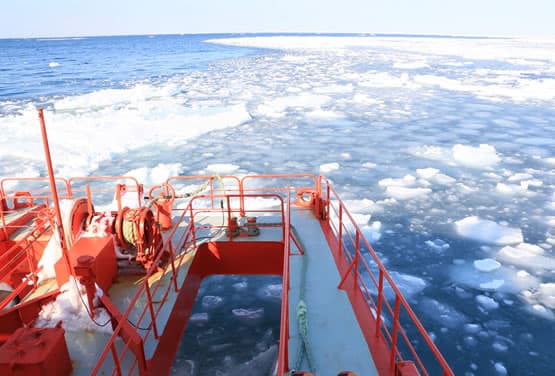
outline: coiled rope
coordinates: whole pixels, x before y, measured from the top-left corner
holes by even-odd
[[[131,245],[135,246],[137,245],[138,235],[135,222],[137,218],[136,212],[132,209],[126,213],[122,221],[122,233],[125,241]]]

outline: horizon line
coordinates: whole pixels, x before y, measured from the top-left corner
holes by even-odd
[[[15,37],[4,37],[0,36],[0,40],[17,39],[48,39],[53,40],[60,39],[83,38],[111,37],[154,36],[185,36],[218,35],[258,35],[262,34],[273,35],[303,35],[312,36],[316,35],[339,36],[356,36],[360,37],[385,36],[400,37],[404,36],[419,37],[465,38],[502,39],[529,38],[538,39],[544,38],[551,39],[555,39],[555,36],[500,35],[478,34],[452,34],[430,33],[377,32],[333,32],[327,31],[323,32],[313,31],[304,31],[300,32],[294,31],[283,31],[279,32],[261,31],[256,31],[252,32],[205,32],[161,33],[141,33],[95,34],[70,35],[60,36],[37,36]]]

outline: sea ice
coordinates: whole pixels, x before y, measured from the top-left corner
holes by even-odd
[[[525,182],[521,182],[519,185],[513,184],[498,183],[496,186],[496,191],[500,192],[500,193],[509,195],[520,194],[526,193],[528,189],[528,184]]]
[[[408,200],[426,196],[432,192],[432,190],[428,188],[410,188],[399,186],[388,186],[386,190],[386,194],[391,197],[400,200]]]
[[[352,213],[370,214],[383,211],[383,208],[375,202],[371,200],[367,199],[357,199],[355,200],[345,200],[343,201],[349,212]]]
[[[264,317],[264,308],[250,309],[238,308],[232,310],[232,315],[236,318],[242,323],[249,326],[254,326],[259,325],[262,321]]]
[[[508,374],[508,372],[506,368],[503,364],[504,363],[496,362],[494,365],[495,371],[496,369],[497,374],[503,376]]]
[[[500,279],[495,279],[493,280],[488,282],[480,283],[479,285],[481,289],[488,291],[493,291],[498,289],[504,285],[505,283],[505,281]]]
[[[360,229],[362,233],[368,242],[373,243],[374,243],[380,240],[382,235],[381,236],[382,223],[379,221],[375,221],[371,223],[373,224],[368,225],[364,225],[360,227]]]
[[[166,179],[172,176],[178,176],[183,167],[181,163],[160,163],[152,168],[146,167],[142,167],[128,171],[124,176],[130,176],[135,178],[142,184],[150,185],[159,184],[163,183]]]
[[[275,303],[281,303],[282,293],[282,285],[280,284],[271,284],[261,288],[258,292],[258,296],[259,296],[264,300],[269,301]]]
[[[416,172],[418,176],[425,179],[429,179],[435,176],[441,171],[435,168],[425,168],[423,169],[416,169]]]
[[[532,179],[533,177],[533,176],[527,173],[516,173],[508,178],[509,183],[510,182],[514,182],[523,180]]]
[[[443,303],[431,298],[425,297],[419,303],[420,307],[425,314],[432,319],[438,322],[442,325],[448,328],[454,328],[459,326],[463,324],[466,320],[466,316],[447,303]]]
[[[224,302],[223,298],[219,296],[215,296],[207,295],[202,298],[202,308],[206,310],[213,310],[222,306]]]
[[[431,181],[442,185],[449,185],[455,182],[457,180],[456,179],[450,176],[445,174],[439,173],[432,178]]]
[[[483,272],[490,272],[499,268],[502,265],[497,261],[496,260],[489,258],[485,258],[487,259],[475,260],[473,263],[475,268],[480,271]]]
[[[397,179],[391,178],[389,178],[383,179],[378,182],[379,186],[384,187],[388,187],[395,186],[404,187],[411,186],[416,182],[416,178],[414,176],[410,175],[406,175],[402,178]]]
[[[232,286],[235,291],[240,292],[246,291],[248,287],[248,285],[246,281],[242,281],[240,282],[234,283]]]
[[[523,237],[521,229],[504,226],[489,220],[481,219],[476,216],[470,216],[458,221],[454,223],[456,232],[461,236],[485,243],[501,245],[507,245],[521,243],[523,242]]]
[[[483,295],[478,295],[476,296],[476,300],[480,305],[480,306],[487,310],[493,310],[498,308],[499,307],[499,303],[498,303],[493,299],[487,296]]]
[[[338,170],[340,166],[339,163],[335,162],[333,162],[331,163],[321,164],[319,169],[321,173],[330,173],[330,172]]]
[[[516,265],[538,269],[544,269],[551,270],[555,269],[555,258],[545,255],[545,250],[536,245],[526,243],[522,243],[515,246],[504,246],[497,254],[497,258],[502,261]]]
[[[487,168],[495,166],[501,159],[497,154],[494,146],[486,144],[482,144],[478,147],[474,147],[466,145],[458,144],[452,147],[453,159],[460,164],[468,167],[479,168]]]
[[[201,326],[205,325],[209,321],[209,317],[208,313],[204,312],[200,313],[198,313],[192,314],[189,318],[189,322],[193,324]]]
[[[429,240],[425,242],[426,245],[435,250],[440,251],[448,249],[450,246],[448,243],[440,239],[437,239],[433,240]]]

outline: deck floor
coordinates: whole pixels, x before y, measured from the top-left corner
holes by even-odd
[[[309,210],[293,207],[291,221],[296,232],[302,240],[302,246],[306,248],[304,256],[291,255],[290,264],[289,315],[290,319],[289,365],[292,370],[296,367],[300,341],[296,319],[297,305],[299,298],[303,257],[307,257],[305,300],[307,308],[309,345],[317,375],[336,375],[341,371],[352,371],[359,375],[369,376],[378,374],[346,293],[338,288],[340,276],[328,244],[318,221]],[[305,359],[300,369],[309,370]]]
[[[317,376],[335,375],[339,372],[348,370],[360,375],[368,376],[377,374],[368,346],[362,334],[350,303],[345,292],[336,288],[341,280],[328,244],[318,221],[309,210],[293,206],[291,216],[291,223],[302,242],[305,252],[305,256],[295,255],[290,256],[290,275],[289,308],[290,325],[289,352],[289,369],[296,368],[300,339],[297,326],[296,313],[299,298],[303,257],[307,260],[305,298],[308,309],[308,328],[310,348]],[[83,332],[66,332],[66,338],[74,364],[74,374],[88,374],[94,363],[90,361],[97,358],[109,338],[105,333],[101,335]],[[122,313],[127,309],[131,298],[139,287],[140,281],[135,277],[120,277],[118,282],[113,285],[109,293],[112,300]],[[251,237],[244,236],[234,239],[240,241],[280,241],[282,237],[281,227],[262,227],[259,236]],[[160,332],[162,332],[177,295],[172,288],[165,305],[156,321]],[[176,266],[179,271],[178,286],[182,285],[195,253],[191,252]],[[166,287],[170,282],[169,273],[162,273],[149,280],[151,286]],[[145,354],[148,360],[153,354],[158,342],[150,335],[145,344]],[[207,225],[221,224],[221,216],[207,216],[196,221]],[[214,240],[228,240],[224,232],[207,229],[197,235],[216,235]],[[129,320],[135,321],[146,302],[141,300],[134,306]],[[132,361],[133,357],[129,352],[121,362],[126,369]],[[259,217],[259,223],[276,223],[276,217]],[[149,326],[151,317],[147,314],[140,323],[141,326]],[[109,355],[102,370],[109,369],[114,365]],[[155,309],[162,296],[154,293]],[[301,365],[301,369],[308,370],[306,359]],[[117,349],[123,346],[119,338],[116,342]],[[183,231],[186,225],[182,223],[178,232]]]

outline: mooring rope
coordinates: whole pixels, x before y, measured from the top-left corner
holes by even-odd
[[[296,370],[300,370],[304,359],[306,359],[310,373],[315,373],[315,369],[309,342],[308,327],[308,310],[307,305],[305,302],[305,295],[306,277],[308,264],[306,247],[302,244],[302,239],[298,236],[295,228],[291,226],[292,231],[299,244],[303,251],[302,262],[299,301],[297,305],[297,324],[299,333],[301,340],[297,357]]]

